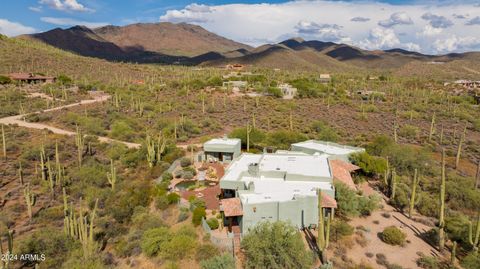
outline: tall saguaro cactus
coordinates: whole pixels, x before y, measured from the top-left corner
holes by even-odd
[[[434,112],[432,117],[430,129],[429,136],[429,140],[431,143],[433,135],[435,132],[435,112]]]
[[[412,184],[412,188],[411,192],[409,208],[409,218],[412,218],[413,211],[415,203],[416,195],[416,189],[419,182],[418,172],[416,168],[414,171],[414,176]]]
[[[1,125],[2,137],[2,147],[3,157],[6,161],[7,158],[6,143],[6,138],[5,134],[4,125]]]
[[[322,194],[321,189],[317,190],[318,204],[318,237],[317,244],[321,255],[321,259],[323,264],[327,264],[328,260],[326,251],[329,245],[330,230],[330,226],[331,218],[329,214],[326,218],[325,216],[325,212],[322,205]]]
[[[251,127],[249,122],[247,122],[246,131],[246,140],[247,152],[249,152],[250,148],[250,134],[252,131],[252,127]]]
[[[390,198],[392,201],[395,197],[396,193],[397,177],[395,169],[395,167],[391,173],[390,186]]]
[[[117,177],[116,166],[115,168],[112,158],[110,161],[110,171],[111,172],[107,173],[107,177],[108,181],[111,186],[113,192],[115,189],[115,185],[117,181]]]
[[[474,234],[473,231],[472,223],[470,220],[469,227],[469,235],[468,237],[470,245],[471,245],[474,252],[478,252],[479,246],[480,248],[479,242],[480,244],[480,212],[479,212],[476,223],[476,227],[475,232]]]
[[[464,130],[461,137],[460,136],[459,144],[458,144],[456,157],[455,164],[455,169],[458,169],[461,155],[462,148],[463,144],[465,141],[466,134],[466,130],[467,126],[465,124]]]
[[[31,220],[33,216],[32,211],[32,206],[34,206],[36,201],[35,194],[31,191],[30,186],[28,183],[24,188],[23,192],[27,208],[28,215],[30,220]]]
[[[0,257],[2,257],[0,260],[0,268],[3,269],[9,269],[10,258],[6,258],[6,259],[3,257],[8,256],[13,253],[13,231],[11,230],[9,230],[7,236],[7,247],[6,252],[4,252],[2,244],[2,240],[0,240]]]
[[[77,125],[76,130],[76,135],[75,140],[77,148],[78,166],[81,167],[82,163],[84,148],[85,144],[85,140],[83,135]]]
[[[446,182],[445,159],[445,149],[442,149],[442,154],[441,175],[440,196],[439,225],[438,223],[439,229],[439,251],[443,251],[445,244],[445,222],[444,218],[445,210],[445,197],[446,185],[445,187]]]

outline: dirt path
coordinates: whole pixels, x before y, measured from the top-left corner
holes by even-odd
[[[364,218],[355,218],[349,223],[354,227],[358,227],[363,226],[367,231],[363,232],[367,242],[366,246],[363,247],[357,244],[352,249],[348,250],[348,256],[357,263],[366,262],[376,268],[386,268],[377,264],[375,260],[375,255],[380,253],[385,255],[389,263],[401,265],[404,268],[419,268],[415,262],[419,257],[417,253],[421,252],[427,256],[442,256],[437,250],[422,239],[419,236],[433,228],[410,219],[406,216],[399,212],[382,200],[383,209],[375,211],[371,216]],[[407,242],[404,247],[396,246],[392,246],[385,243],[379,238],[379,234],[388,226],[395,226],[401,229],[407,236]],[[363,185],[362,188],[367,193],[376,192],[367,185]],[[372,253],[374,257],[367,257],[366,253]],[[384,217],[389,215],[391,217]]]
[[[16,116],[5,117],[0,119],[0,124],[11,125],[16,125],[28,128],[34,129],[38,129],[42,130],[46,129],[54,133],[64,135],[72,136],[77,133],[70,131],[50,126],[45,124],[37,123],[32,123],[24,121],[24,118],[28,115],[26,114],[14,115]],[[98,95],[93,97],[95,98],[88,100],[83,100],[79,102],[57,107],[36,112],[34,112],[38,114],[48,112],[55,111],[77,106],[90,104],[94,103],[107,101],[111,97],[108,95]],[[121,143],[125,145],[129,148],[139,148],[141,145],[137,143],[126,142],[113,139],[106,137],[101,137],[97,137],[100,142],[109,143],[116,142]]]

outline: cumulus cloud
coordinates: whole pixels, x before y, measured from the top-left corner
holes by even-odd
[[[340,42],[365,48],[377,49],[397,47],[406,49],[410,48],[423,53],[437,53],[434,41],[447,39],[454,34],[459,38],[472,36],[480,39],[480,31],[472,31],[471,27],[465,26],[465,22],[459,23],[454,23],[455,17],[451,14],[471,14],[480,15],[480,7],[475,7],[470,1],[459,3],[452,1],[440,4],[430,1],[423,4],[419,1],[409,4],[392,5],[384,2],[372,1],[342,1],[300,0],[279,3],[206,5],[192,4],[179,9],[168,10],[160,17],[160,21],[181,22],[186,22],[200,25],[208,30],[231,39],[254,46],[262,45],[266,43],[280,42],[290,37],[300,36],[307,40],[316,39],[322,41],[329,41]],[[459,52],[467,48],[466,46],[452,46]],[[475,19],[470,22],[475,25]]]
[[[409,25],[413,24],[413,22],[409,15],[405,12],[397,12],[392,14],[391,14],[390,18],[378,22],[378,25],[388,28],[392,27],[396,25]]]
[[[28,26],[25,26],[19,23],[10,21],[5,19],[0,19],[0,33],[4,35],[11,36],[15,36],[25,34],[30,34],[35,32],[37,31],[33,28]]]
[[[208,17],[207,19],[204,14],[213,12],[213,8],[206,5],[193,3],[187,6],[181,10],[168,10],[165,15],[161,16],[160,19],[162,21],[176,22],[199,23],[204,23],[208,21]]]
[[[358,22],[365,22],[370,21],[370,18],[362,17],[354,17],[349,21]]]
[[[468,21],[467,21],[466,25],[480,25],[480,16],[477,16],[473,18]]]
[[[28,7],[28,9],[34,12],[40,12],[42,11],[42,7],[41,6],[33,7],[35,6],[32,6]]]
[[[301,20],[303,21],[299,21],[295,27],[297,35],[303,37],[310,38],[319,39],[323,41],[334,41],[332,42],[344,41],[347,37],[342,31],[342,27],[336,24],[320,24],[315,22],[307,21]]]
[[[429,22],[430,25],[434,28],[447,28],[453,26],[453,22],[445,17],[444,16],[440,16],[430,13],[424,13],[421,18]]]
[[[39,3],[47,6],[53,9],[60,10],[60,11],[79,12],[94,12],[94,10],[86,7],[82,4],[80,3],[75,0],[40,0]]]
[[[450,36],[444,39],[439,39],[434,42],[434,48],[435,48],[437,52],[441,53],[454,51],[459,50],[476,50],[480,49],[480,38],[472,37],[458,37],[455,35]]]
[[[63,26],[68,26],[81,25],[85,26],[89,28],[96,28],[108,25],[110,24],[106,22],[92,22],[82,21],[70,18],[66,18],[46,17],[41,17],[40,19],[41,21],[56,25]]]
[[[468,18],[468,14],[462,15],[464,14],[453,14],[452,16],[456,19],[466,19]]]

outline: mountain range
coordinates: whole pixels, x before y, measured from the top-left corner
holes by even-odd
[[[108,26],[92,29],[82,26],[76,26],[66,29],[58,28],[45,32],[21,36],[22,38],[39,40],[55,47],[81,55],[109,60],[130,62],[217,66],[232,63],[246,64],[272,68],[305,69],[354,70],[360,68],[387,69],[398,69],[416,63],[426,64],[445,63],[461,60],[478,62],[480,58],[480,53],[476,52],[460,53],[453,53],[445,55],[427,55],[401,49],[379,50],[371,51],[344,44],[312,40],[308,41],[298,38],[289,39],[276,44],[267,44],[255,48],[220,36],[210,32],[199,26],[183,23],[176,24],[164,22],[160,23],[141,23],[122,26]]]

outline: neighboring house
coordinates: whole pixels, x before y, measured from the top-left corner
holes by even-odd
[[[228,70],[243,70],[246,66],[242,64],[229,64],[224,67]]]
[[[282,91],[283,97],[283,99],[292,99],[296,96],[298,91],[297,88],[296,88],[289,84],[283,83],[285,84],[281,84],[277,87]]]
[[[298,151],[310,154],[320,153],[321,154],[327,154],[331,160],[336,159],[341,160],[345,162],[349,162],[349,156],[354,153],[364,152],[366,150],[362,148],[349,146],[345,145],[341,145],[336,143],[323,141],[312,140],[296,143],[291,145],[291,151]]]
[[[319,82],[325,84],[326,84],[330,83],[331,79],[331,78],[330,74],[320,74],[319,78]]]
[[[31,73],[11,73],[7,76],[13,81],[14,81],[26,83],[51,83],[55,82],[56,78],[55,77],[38,75]]]
[[[283,153],[243,154],[229,165],[225,174],[220,181],[221,195],[224,199],[220,201],[220,209],[223,213],[225,224],[231,232],[233,226],[238,226],[242,234],[247,233],[253,226],[262,221],[288,221],[299,229],[306,228],[314,228],[318,223],[318,190],[322,190],[322,207],[327,208],[333,211],[337,206],[335,199],[335,190],[333,184],[334,176],[327,155],[310,155],[303,153],[288,152],[290,153]]]
[[[203,148],[206,161],[212,161],[229,162],[241,155],[241,140],[236,138],[232,139],[225,137],[224,138],[212,139],[203,144]]]

